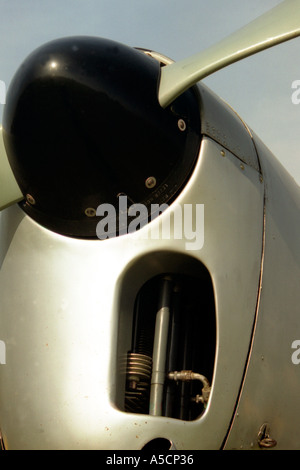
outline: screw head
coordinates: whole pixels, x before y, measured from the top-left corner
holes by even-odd
[[[156,185],[156,178],[152,176],[150,177],[148,177],[145,182],[145,186],[149,189],[151,189],[155,187]]]
[[[178,122],[178,126],[179,130],[183,132],[184,131],[186,130],[186,124],[184,120],[183,119],[179,119]]]
[[[96,215],[96,210],[93,208],[87,208],[85,211],[86,216],[89,217],[95,217]]]
[[[33,196],[29,194],[27,194],[26,197],[27,202],[32,205],[35,205],[36,203],[36,202]]]

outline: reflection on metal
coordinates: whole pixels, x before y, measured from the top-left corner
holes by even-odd
[[[5,447],[3,437],[0,429],[0,451],[3,450],[5,450]]]
[[[157,313],[156,318],[153,353],[153,365],[151,382],[150,405],[149,411],[151,415],[156,415],[161,416],[162,412],[163,397],[166,371],[167,344],[169,332],[170,310],[170,303],[172,286],[172,282],[170,278],[165,278],[163,281],[159,309]]]

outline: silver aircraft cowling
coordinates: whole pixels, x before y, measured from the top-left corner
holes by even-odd
[[[190,179],[173,204],[157,218],[137,232],[111,239],[90,241],[70,238],[52,232],[37,224],[16,204],[0,213],[0,313],[1,343],[4,347],[5,357],[0,366],[0,426],[5,449],[141,449],[164,438],[172,449],[259,449],[262,445],[282,449],[299,447],[300,437],[297,427],[300,416],[298,401],[300,382],[299,371],[291,359],[291,345],[297,333],[297,315],[299,303],[299,189],[275,159],[234,112],[203,85],[198,85],[203,138],[196,166]],[[125,409],[126,383],[126,359],[130,350],[136,299],[144,285],[159,276],[163,279],[167,276],[194,276],[200,297],[205,300],[208,277],[213,290],[214,308],[207,310],[199,303],[196,313],[203,327],[196,330],[197,342],[207,345],[206,323],[215,324],[215,342],[213,346],[211,387],[207,404],[197,417],[190,420],[164,416],[150,412],[132,412]],[[171,220],[188,205],[194,209],[200,204],[204,211],[200,234],[191,239],[190,232],[177,237],[171,224],[171,237],[164,237],[162,228],[165,221]],[[260,427],[268,424],[259,436]]]

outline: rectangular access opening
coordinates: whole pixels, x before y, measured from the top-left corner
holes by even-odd
[[[183,420],[195,420],[203,413],[208,402],[213,375],[215,358],[216,338],[215,311],[213,289],[210,276],[202,264],[201,274],[192,276],[168,273],[155,276],[143,285],[136,298],[133,315],[131,348],[127,354],[126,381],[124,403],[124,408],[126,412],[166,416]]]

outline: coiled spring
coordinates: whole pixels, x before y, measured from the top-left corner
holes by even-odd
[[[129,412],[138,413],[148,413],[148,404],[149,398],[152,367],[152,358],[143,354],[129,352],[127,358],[126,382],[125,403],[125,410]]]

